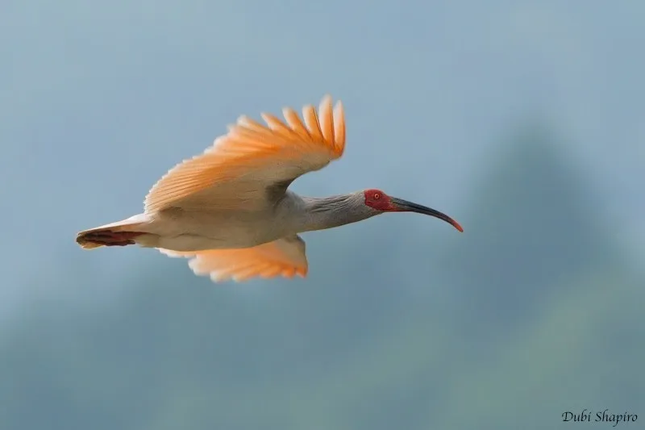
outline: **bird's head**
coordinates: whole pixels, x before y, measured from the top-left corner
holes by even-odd
[[[435,217],[440,219],[454,226],[458,231],[463,232],[463,228],[455,220],[443,213],[425,206],[401,199],[389,196],[382,191],[377,189],[369,189],[364,191],[364,201],[365,205],[381,213],[386,212],[414,212]]]

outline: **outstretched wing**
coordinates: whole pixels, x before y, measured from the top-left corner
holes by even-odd
[[[326,95],[321,101],[318,112],[310,105],[303,108],[304,123],[292,108],[283,108],[284,122],[270,114],[262,113],[265,125],[243,116],[239,118],[236,124],[230,126],[227,134],[218,138],[204,153],[181,163],[172,169],[153,186],[145,200],[145,212],[150,213],[171,207],[230,210],[250,210],[263,207],[273,199],[279,198],[294,179],[308,172],[319,170],[333,160],[341,157],[345,147],[345,123],[343,107],[340,100],[332,110],[332,98]]]
[[[196,275],[208,275],[215,282],[231,279],[241,281],[256,277],[269,278],[280,276],[291,278],[296,275],[306,277],[308,270],[308,264],[306,256],[306,244],[297,234],[253,247],[241,249],[221,249],[191,252],[179,252],[162,249],[158,249],[163,253],[172,257],[182,257],[191,258],[188,264]]]

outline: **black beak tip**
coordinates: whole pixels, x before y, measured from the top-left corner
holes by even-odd
[[[396,211],[402,211],[415,212],[423,214],[432,216],[442,220],[450,224],[460,232],[464,231],[461,225],[456,221],[447,215],[441,212],[431,208],[421,205],[405,200],[397,198],[391,198],[391,199]]]

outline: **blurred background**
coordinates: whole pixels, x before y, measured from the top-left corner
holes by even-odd
[[[3,0],[0,6],[0,192],[3,247],[0,252],[0,429],[138,429],[496,429],[568,428],[561,413],[588,410],[640,414],[634,429],[645,423],[645,332],[642,305],[645,301],[645,239],[643,185],[645,178],[645,2],[486,1],[417,2],[355,1],[161,1],[61,2]],[[201,152],[240,115],[318,103],[326,92],[343,100],[346,109],[348,145],[343,159],[292,184],[303,195],[323,196],[373,187],[447,212],[465,226],[463,235],[441,222],[414,215],[384,216],[333,230],[305,234],[310,262],[309,279],[216,284],[192,274],[185,261],[134,247],[83,252],[73,241],[77,231],[137,214],[149,187],[176,162]]]

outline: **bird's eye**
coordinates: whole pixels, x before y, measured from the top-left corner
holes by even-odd
[[[380,199],[381,195],[379,193],[375,193],[373,197],[376,200]]]

